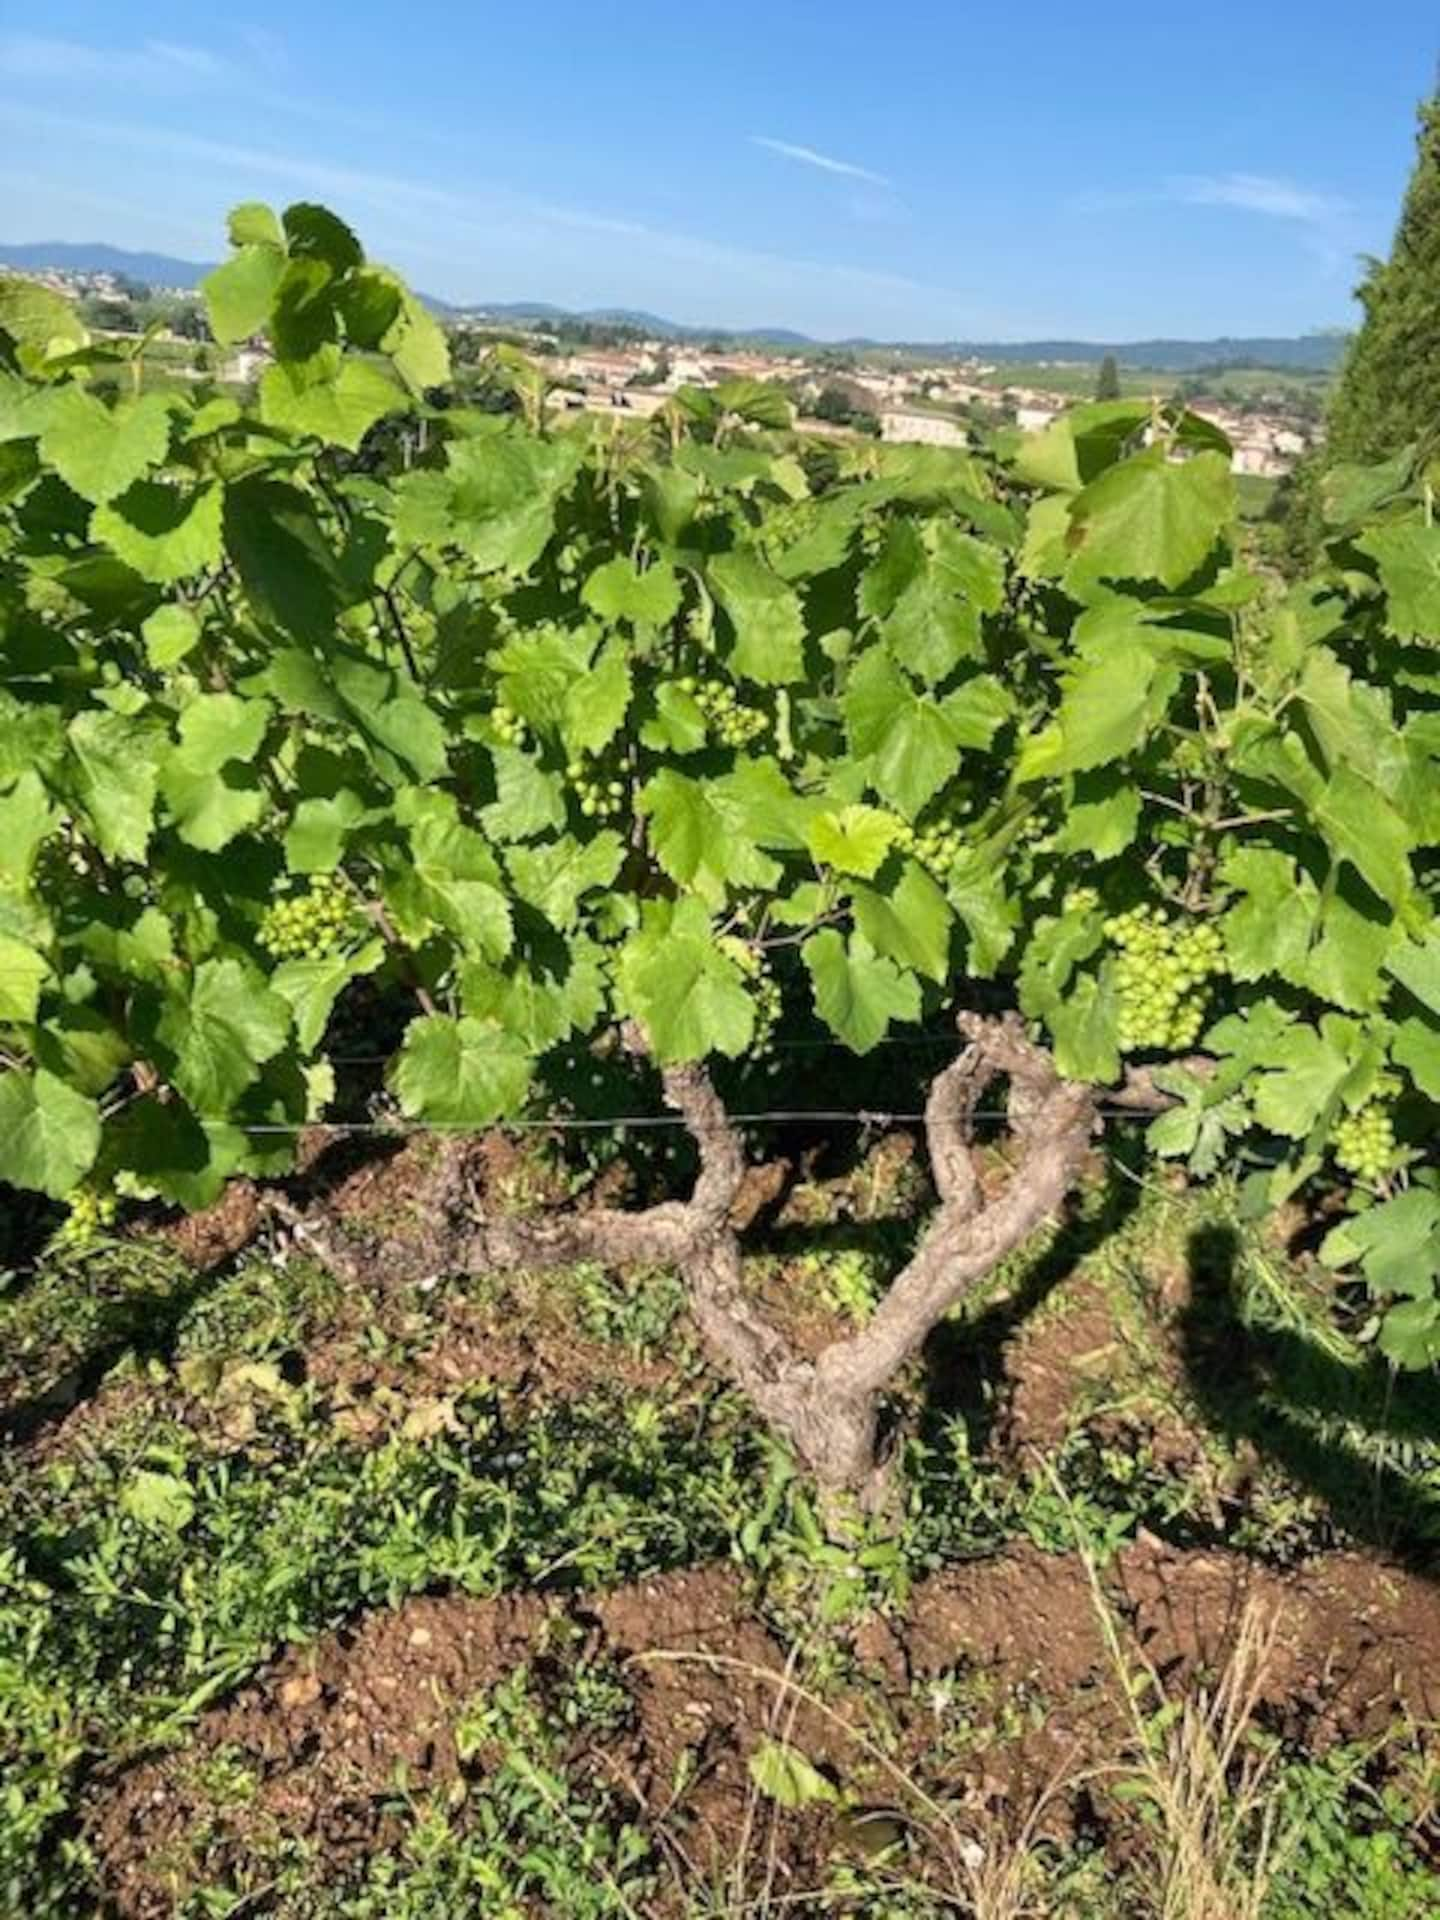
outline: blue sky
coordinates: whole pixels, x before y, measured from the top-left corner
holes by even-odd
[[[238,198],[322,198],[351,220],[371,251],[441,297],[645,307],[684,321],[933,339],[1294,333],[1350,321],[1357,256],[1386,249],[1413,151],[1413,105],[1432,82],[1440,40],[1436,0],[1386,0],[1362,18],[1353,0],[1214,0],[1206,7],[1052,0],[996,7],[967,0],[734,0],[726,7],[548,4],[238,0],[239,11],[137,0],[126,6],[58,3],[46,9],[0,9],[0,240],[101,239],[203,259],[220,256],[223,211]]]

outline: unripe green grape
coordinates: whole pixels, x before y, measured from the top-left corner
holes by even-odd
[[[93,1244],[116,1219],[117,1203],[113,1193],[86,1186],[75,1189],[67,1198],[67,1217],[52,1238],[51,1246],[80,1250]]]
[[[783,1011],[783,998],[780,987],[766,965],[762,953],[739,936],[725,935],[719,941],[720,948],[735,964],[745,978],[751,993],[755,1011],[755,1022],[750,1051],[757,1056],[762,1056],[769,1052]]]
[[[1342,1116],[1335,1124],[1332,1143],[1336,1164],[1368,1186],[1382,1186],[1395,1168],[1396,1148],[1393,1121],[1388,1106],[1379,1100],[1372,1100],[1356,1111]]]
[[[614,775],[614,770],[594,761],[583,758],[567,763],[566,777],[580,813],[585,819],[611,819],[623,811],[627,790],[625,782]]]
[[[1106,918],[1103,929],[1116,951],[1114,974],[1120,1000],[1118,1041],[1122,1052],[1180,1051],[1195,1045],[1203,1028],[1210,979],[1227,971],[1218,929],[1205,922],[1176,922],[1161,908],[1143,905]]]
[[[497,735],[503,744],[517,748],[528,747],[530,738],[528,726],[521,716],[513,711],[503,699],[497,699],[491,711],[491,722]]]
[[[276,900],[264,915],[257,939],[258,946],[274,960],[325,957],[342,945],[354,919],[354,902],[342,875],[317,874],[310,879],[305,891]]]
[[[895,820],[893,843],[897,850],[913,858],[939,880],[945,880],[961,854],[964,843],[963,829],[959,823],[946,816],[920,827],[892,816]]]
[[[679,686],[693,698],[705,718],[708,730],[725,746],[741,749],[770,730],[772,723],[770,716],[761,710],[742,703],[733,687],[718,678],[696,679],[686,677]]]

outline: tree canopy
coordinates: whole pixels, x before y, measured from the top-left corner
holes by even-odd
[[[1328,442],[1333,462],[1377,461],[1419,441],[1431,449],[1440,423],[1440,98],[1437,94],[1420,108],[1416,159],[1388,260],[1372,260],[1357,292],[1365,317],[1350,347],[1330,411]]]

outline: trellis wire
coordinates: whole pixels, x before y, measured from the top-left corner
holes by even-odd
[[[604,1117],[558,1116],[549,1118],[499,1119],[489,1123],[404,1121],[330,1122],[321,1120],[286,1123],[247,1123],[224,1120],[199,1120],[206,1129],[223,1129],[250,1135],[291,1135],[312,1131],[381,1137],[438,1134],[475,1135],[488,1132],[592,1132],[666,1128],[689,1130],[690,1123],[680,1114],[650,1113]],[[726,1122],[732,1126],[848,1123],[863,1127],[882,1128],[925,1123],[926,1113],[875,1109],[773,1109],[726,1114]],[[1131,1106],[1101,1102],[1096,1107],[1110,1117],[1136,1119],[1148,1117]],[[971,1119],[1000,1120],[1008,1118],[1005,1108],[974,1109]]]

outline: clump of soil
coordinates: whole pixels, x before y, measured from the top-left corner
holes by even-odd
[[[1090,1577],[1082,1563],[1024,1548],[920,1582],[905,1619],[869,1621],[854,1636],[855,1676],[829,1695],[827,1714],[785,1692],[786,1653],[752,1611],[738,1573],[720,1566],[668,1576],[599,1596],[424,1597],[288,1654],[271,1672],[201,1721],[186,1749],[135,1765],[98,1796],[90,1829],[109,1897],[124,1920],[160,1920],[199,1876],[220,1879],[269,1833],[311,1840],[337,1869],[396,1838],[391,1790],[402,1777],[413,1795],[446,1790],[462,1772],[455,1725],[465,1706],[523,1665],[601,1656],[624,1673],[634,1709],[624,1726],[584,1741],[576,1762],[623,1784],[630,1815],[703,1873],[731,1863],[755,1798],[747,1763],[760,1740],[780,1734],[859,1798],[896,1796],[895,1775],[873,1768],[874,1727],[889,1724],[893,1765],[954,1809],[1026,1808],[1046,1781],[1116,1757],[1126,1715]],[[1248,1599],[1279,1623],[1274,1652],[1260,1684],[1268,1723],[1310,1745],[1381,1732],[1400,1712],[1428,1720],[1440,1706],[1440,1594],[1415,1576],[1357,1554],[1330,1555],[1297,1572],[1275,1572],[1225,1553],[1184,1553],[1142,1537],[1106,1573],[1107,1603],[1137,1653],[1161,1675],[1168,1695],[1215,1676]],[[814,1808],[779,1817],[782,1879],[810,1885],[841,1831]],[[255,1790],[238,1805],[217,1806],[204,1787],[205,1761],[223,1753],[249,1770]]]

